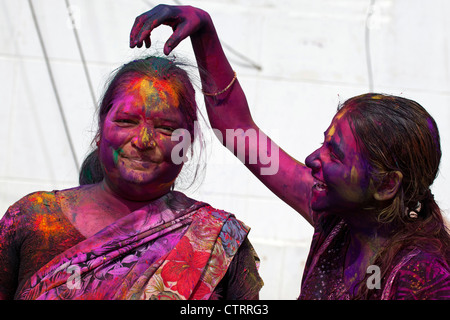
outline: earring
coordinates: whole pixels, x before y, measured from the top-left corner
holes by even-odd
[[[413,219],[417,219],[418,218],[418,214],[414,211],[410,211],[408,214],[409,218]]]
[[[406,209],[408,217],[412,219],[417,219],[418,217],[418,215],[422,208],[422,205],[419,201],[416,206],[413,210],[409,210],[409,208]]]

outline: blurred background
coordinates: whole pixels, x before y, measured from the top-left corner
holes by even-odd
[[[424,106],[436,120],[440,129],[443,154],[439,176],[432,188],[437,201],[447,213],[450,208],[450,53],[450,1],[442,0],[206,0],[177,1],[167,0],[165,4],[181,4],[199,7],[210,12],[226,52],[246,93],[253,116],[258,125],[285,150],[300,161],[319,146],[339,103],[352,96],[371,91],[400,95],[415,100]],[[89,150],[96,131],[95,110],[110,73],[123,63],[146,54],[161,53],[164,42],[171,33],[170,28],[162,27],[154,31],[152,37],[153,49],[129,49],[129,33],[135,17],[157,5],[156,1],[132,0],[0,0],[0,151],[0,216],[17,200],[33,191],[62,189],[78,185],[78,168]],[[313,230],[301,216],[266,189],[229,151],[222,147],[204,124],[204,132],[207,143],[204,153],[207,165],[202,183],[185,191],[190,196],[233,213],[252,228],[249,237],[261,260],[260,273],[266,283],[260,294],[262,299],[297,299]],[[195,64],[190,41],[185,41],[174,52],[174,56],[186,58]],[[206,117],[202,96],[198,95],[198,102]],[[199,76],[192,70],[195,82]]]

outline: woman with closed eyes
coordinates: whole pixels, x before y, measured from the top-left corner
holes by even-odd
[[[98,114],[99,129],[96,139],[97,148],[87,157],[80,172],[80,187],[64,190],[32,193],[11,206],[0,222],[0,299],[95,299],[146,300],[257,299],[263,284],[257,270],[258,258],[247,238],[249,228],[228,212],[216,209],[203,202],[192,199],[173,189],[185,161],[184,156],[174,151],[187,150],[196,138],[197,107],[194,89],[186,71],[173,59],[152,56],[129,62],[116,71],[102,99]]]

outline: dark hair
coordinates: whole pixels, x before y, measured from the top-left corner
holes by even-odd
[[[358,144],[364,157],[368,161],[370,175],[374,182],[380,181],[386,175],[394,171],[402,172],[403,177],[401,185],[396,195],[379,213],[378,220],[383,223],[390,223],[394,232],[382,250],[377,254],[376,263],[385,275],[397,254],[402,250],[414,246],[436,253],[448,261],[450,257],[450,236],[447,229],[440,209],[435,200],[430,188],[438,173],[441,156],[440,138],[436,123],[429,113],[417,102],[401,97],[374,93],[370,93],[351,98],[338,108],[338,112],[345,112],[344,116],[348,119]],[[407,214],[416,207],[419,202],[422,206],[416,218],[412,218]],[[361,284],[359,295],[366,298],[369,293],[367,286]]]
[[[187,71],[182,68],[192,66],[166,57],[150,56],[148,57],[134,60],[125,64],[114,71],[101,100],[98,112],[98,130],[94,141],[98,141],[102,134],[103,124],[107,115],[113,104],[115,97],[126,89],[130,82],[137,76],[150,79],[169,80],[171,84],[178,96],[180,110],[183,114],[187,124],[193,140],[200,140],[199,143],[203,144],[200,131],[198,127],[198,109],[195,97],[195,91]],[[79,179],[80,185],[97,183],[103,180],[104,176],[103,171],[98,155],[98,149],[96,148],[90,152],[83,162],[80,170]],[[192,185],[200,170],[201,164],[197,162],[194,169],[189,169],[193,175],[190,185]],[[191,145],[190,155],[193,156],[193,148]]]

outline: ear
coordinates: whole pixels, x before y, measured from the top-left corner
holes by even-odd
[[[403,176],[402,172],[397,171],[393,171],[388,173],[382,180],[376,189],[374,196],[375,199],[381,201],[389,200],[394,198],[402,182]]]

